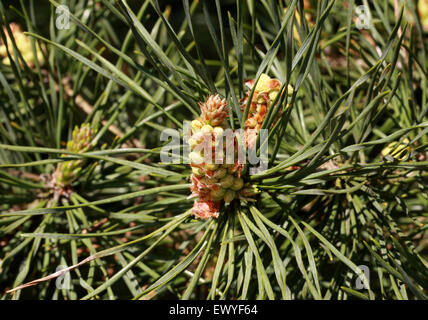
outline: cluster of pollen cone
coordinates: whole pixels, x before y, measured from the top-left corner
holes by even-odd
[[[81,170],[82,166],[84,160],[71,160],[69,161],[61,162],[56,168],[52,176],[52,180],[53,186],[56,191],[59,195],[66,195],[70,191],[70,187],[73,182]],[[79,127],[76,126],[72,133],[72,139],[67,142],[66,150],[71,152],[78,153],[82,153],[87,151],[92,147],[91,142],[94,136],[94,132],[89,124],[84,124]],[[68,156],[64,154],[63,156]]]
[[[19,51],[23,59],[29,67],[34,67],[36,58],[40,64],[44,64],[44,58],[40,46],[36,43],[35,47],[35,51],[36,57],[34,56],[34,55],[30,38],[22,31],[20,26],[15,23],[11,23],[9,27],[12,33],[16,47]],[[7,53],[8,51],[11,56],[13,60],[15,59],[12,40],[6,28],[4,28],[4,32],[6,37],[6,43],[0,43],[0,55],[2,64],[10,66],[11,62]]]
[[[217,94],[209,96],[205,102],[199,104],[201,111],[200,117],[191,122],[191,134],[189,139],[190,153],[190,164],[192,168],[191,181],[191,198],[195,198],[193,209],[193,214],[197,217],[205,219],[212,217],[217,218],[222,205],[227,205],[235,199],[248,199],[257,192],[255,188],[245,183],[242,176],[244,164],[239,161],[238,148],[239,135],[234,133],[230,136],[226,133],[231,132],[227,118],[230,112],[226,101]],[[279,81],[262,74],[254,91],[244,130],[244,143],[249,148],[254,147],[258,133],[265,118],[269,107],[279,92],[281,85]],[[250,90],[242,101],[244,110],[248,100]],[[251,89],[254,83],[252,79],[245,84]]]

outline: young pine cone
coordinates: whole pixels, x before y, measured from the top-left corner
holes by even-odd
[[[34,67],[35,63],[35,59],[32,48],[31,41],[29,37],[23,33],[19,25],[15,23],[11,23],[9,26],[12,32],[13,37],[15,41],[16,46],[22,56],[22,57],[29,67]],[[13,52],[13,46],[12,41],[5,27],[4,30],[6,36],[7,43],[0,43],[0,57],[3,57],[2,63],[5,65],[10,65],[11,62],[7,53],[7,48],[13,60],[15,58]],[[36,42],[36,57],[40,64],[44,64],[44,58],[40,47]]]
[[[75,179],[82,168],[82,164],[84,160],[73,160],[62,162],[58,165],[53,175],[53,180],[54,188],[62,194],[70,187],[72,183]],[[80,128],[76,126],[72,134],[72,139],[67,142],[66,150],[77,153],[82,153],[88,151],[91,147],[91,142],[93,138],[94,133],[89,124],[83,124]]]
[[[247,146],[251,148],[255,145],[258,134],[269,109],[277,96],[282,85],[280,81],[276,79],[271,79],[267,74],[262,74],[260,77],[253,94],[247,118],[245,124],[245,138]],[[254,84],[255,80],[250,80],[245,83],[249,89],[245,97],[240,101],[242,102],[241,109],[245,110],[248,99]],[[287,89],[287,93],[290,97],[293,91],[293,89],[290,84]],[[279,114],[275,116],[279,117]]]
[[[418,3],[418,11],[422,26],[424,30],[428,30],[428,1],[426,0],[419,0]]]
[[[192,168],[191,181],[191,197],[197,198],[194,203],[193,212],[195,216],[206,219],[212,217],[218,218],[220,208],[223,203],[227,204],[239,196],[239,191],[244,187],[244,182],[241,177],[242,165],[237,162],[237,143],[234,135],[224,143],[222,148],[219,147],[220,138],[223,142],[224,131],[230,129],[228,124],[225,120],[228,114],[227,100],[219,98],[219,95],[213,95],[208,98],[206,102],[199,104],[201,111],[201,117],[191,122],[191,137],[188,141],[191,149],[190,156],[190,164]],[[226,154],[226,148],[233,148],[234,156],[231,163],[227,163]]]

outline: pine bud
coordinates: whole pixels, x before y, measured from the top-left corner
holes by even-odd
[[[201,117],[202,121],[213,126],[217,126],[221,124],[228,115],[227,100],[222,100],[218,94],[212,95],[208,97],[207,101],[199,104],[202,112]]]
[[[12,32],[13,37],[17,48],[20,52],[24,60],[29,67],[33,68],[35,65],[35,59],[37,59],[40,64],[44,64],[44,59],[41,48],[37,42],[35,44],[35,52],[36,58],[34,55],[32,47],[30,38],[24,34],[19,25],[15,23],[11,23],[9,26]],[[8,49],[13,61],[15,58],[13,51],[13,46],[11,38],[5,27],[4,32],[6,36],[7,48],[5,44],[0,44],[0,56],[3,57],[2,63],[5,65],[10,65],[11,63],[7,51]],[[22,67],[21,61],[19,61],[21,66]]]
[[[428,2],[425,0],[419,0],[418,3],[418,9],[419,15],[421,18],[421,23],[424,29],[428,29]]]
[[[218,169],[218,165],[213,163],[208,163],[210,164],[206,164],[204,167],[205,169],[210,171],[214,171]]]
[[[197,146],[200,142],[194,138],[190,138],[188,141],[189,144],[192,149]]]
[[[257,136],[268,112],[268,109],[271,108],[274,101],[278,96],[282,83],[276,79],[271,79],[268,75],[262,74],[259,79],[254,90],[247,119],[245,122],[245,131],[246,143],[248,147],[252,148],[257,140]],[[245,110],[250,94],[252,87],[254,86],[255,80],[251,80],[246,82],[248,89],[246,96],[242,101],[241,109]],[[290,85],[282,92],[290,96],[293,92],[293,87]],[[251,132],[248,130],[253,130],[254,128],[256,132]]]
[[[82,169],[82,165],[85,160],[75,160],[67,161],[60,163],[53,174],[53,187],[58,190],[60,194],[64,194],[64,190],[70,186]],[[83,124],[80,128],[76,126],[72,133],[72,139],[68,141],[66,146],[66,150],[76,153],[82,153],[87,151],[91,148],[91,144],[94,134],[89,124]]]
[[[192,151],[189,156],[191,163],[198,164],[202,164],[204,161],[204,159],[202,155],[198,152]]]
[[[192,173],[200,177],[204,176],[205,175],[204,170],[198,167],[192,167]]]
[[[213,201],[218,201],[222,200],[225,194],[226,190],[226,189],[219,187],[220,188],[211,190],[210,194]]]
[[[241,190],[243,186],[243,180],[239,178],[243,166],[236,166],[235,163],[225,164],[225,150],[230,147],[235,147],[236,139],[227,139],[228,144],[221,144],[225,129],[228,129],[228,124],[224,120],[228,116],[227,101],[222,99],[217,95],[208,97],[207,102],[199,103],[201,110],[201,117],[191,122],[192,135],[189,140],[189,144],[191,148],[190,159],[192,168],[191,183],[191,197],[196,197],[193,207],[193,211],[194,215],[200,218],[207,219],[211,217],[218,217],[220,206],[225,203],[229,203],[238,196],[235,191]],[[212,149],[211,159],[204,159],[203,155],[209,156],[207,147]],[[198,151],[200,143],[204,143],[203,150]],[[237,150],[235,150],[235,158],[237,155]],[[235,162],[237,160],[233,159],[231,161]],[[208,143],[212,145],[204,145]]]
[[[220,169],[216,170],[213,176],[213,177],[217,179],[221,179],[225,177],[227,173],[227,170],[223,168],[218,168]]]
[[[225,202],[226,203],[230,203],[234,199],[236,195],[235,191],[231,190],[227,190],[225,193],[224,198],[223,198]]]
[[[218,136],[222,136],[224,132],[224,129],[221,127],[217,126],[213,128],[213,131],[214,135]]]
[[[230,188],[235,191],[237,191],[241,190],[244,184],[243,179],[241,178],[235,178],[233,183],[231,187]]]
[[[201,132],[206,133],[212,133],[213,131],[213,127],[207,124],[208,125],[204,125],[201,129]]]
[[[202,128],[203,124],[201,121],[197,120],[193,120],[191,123],[191,128],[194,130],[200,130]]]
[[[233,185],[234,181],[234,177],[231,175],[227,175],[219,181],[221,186],[222,187],[226,189],[230,188]]]

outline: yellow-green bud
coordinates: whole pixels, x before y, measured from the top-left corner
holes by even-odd
[[[204,176],[205,173],[204,172],[201,168],[196,167],[192,167],[192,173],[200,177]]]
[[[265,92],[269,90],[269,86],[271,79],[268,75],[263,73],[264,74],[261,74],[258,82],[257,83],[255,90],[257,92]]]
[[[199,143],[196,139],[192,138],[191,137],[188,141],[189,144],[191,148],[192,148],[196,147]]]
[[[227,170],[223,168],[220,168],[214,173],[214,177],[218,179],[221,179],[225,177],[227,173]]]
[[[219,181],[222,187],[226,189],[231,187],[233,185],[234,181],[234,177],[231,175],[227,175]]]
[[[191,123],[191,128],[196,131],[197,131],[202,128],[203,124],[201,121],[197,120],[193,120]]]
[[[204,162],[203,156],[200,153],[196,152],[191,152],[189,156],[191,162],[196,164],[200,164]]]
[[[212,177],[211,178],[207,177],[205,177],[204,179],[203,177],[203,182],[206,184],[210,184],[210,185],[218,183],[217,179]]]
[[[218,165],[216,164],[206,164],[204,167],[205,169],[210,171],[214,171],[218,169]]]
[[[76,126],[72,133],[72,139],[68,141],[66,145],[66,149],[73,152],[80,153],[86,152],[88,150],[92,147],[91,143],[93,136],[93,132],[89,124],[82,124],[80,127]],[[77,176],[82,169],[82,166],[85,160],[71,160],[59,164],[56,169],[53,175],[54,175],[56,186],[62,188],[65,186],[71,185],[73,181]]]
[[[288,84],[287,90],[287,94],[288,96],[292,96],[294,89],[292,85]]]
[[[230,188],[235,191],[237,191],[241,190],[244,184],[243,179],[239,178],[235,178],[233,183],[231,187]]]
[[[225,130],[221,127],[218,126],[213,128],[213,133],[218,136],[219,136],[223,135],[224,131]]]
[[[223,200],[224,198],[225,203],[230,203],[234,199],[236,194],[235,191],[231,190],[227,190],[224,195]]]
[[[209,125],[204,125],[201,129],[202,132],[207,133],[212,133],[213,131],[213,127]]]
[[[222,188],[220,188],[216,190],[211,190],[210,195],[212,200],[214,201],[218,201],[222,200],[225,194],[226,190]]]
[[[273,91],[269,92],[269,99],[273,102],[277,96],[279,91],[277,90],[271,90]]]

